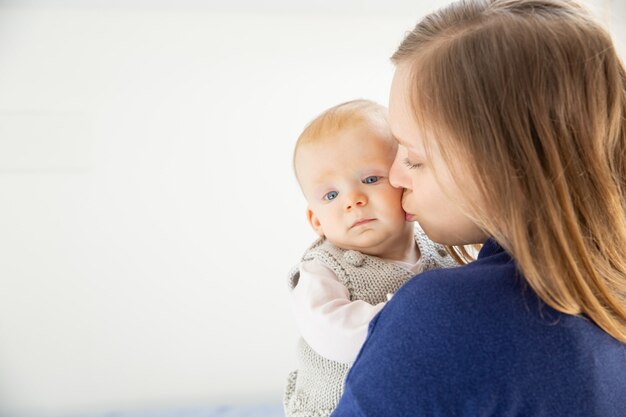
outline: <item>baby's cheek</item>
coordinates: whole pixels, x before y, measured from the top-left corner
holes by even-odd
[[[402,203],[403,189],[401,189],[390,187],[385,196],[386,205],[394,212],[400,212],[404,213],[404,210],[402,208]]]
[[[404,189],[391,187],[391,190],[389,191],[390,197],[393,201],[397,201],[398,205],[400,205],[402,200]]]

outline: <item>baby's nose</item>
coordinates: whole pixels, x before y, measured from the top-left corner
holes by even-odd
[[[345,206],[346,210],[352,210],[353,208],[362,206],[366,205],[368,201],[366,196],[364,194],[360,193],[355,193],[353,194],[348,196],[348,198]]]

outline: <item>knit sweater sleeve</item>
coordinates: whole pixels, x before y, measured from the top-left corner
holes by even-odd
[[[294,315],[297,325],[304,340],[319,354],[328,359],[343,363],[350,363],[354,361],[367,335],[368,325],[371,320],[383,307],[384,303],[373,305],[361,300],[350,301],[348,289],[340,282],[332,271],[317,260],[310,260],[302,263],[300,267],[300,277],[297,285],[291,292],[291,302]]]

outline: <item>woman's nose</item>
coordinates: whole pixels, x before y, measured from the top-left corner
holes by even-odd
[[[399,153],[397,153],[389,172],[389,181],[392,186],[396,188],[403,188],[407,189],[410,188],[410,183],[408,180],[408,175],[406,171],[407,168],[401,160],[401,157]]]
[[[356,207],[366,206],[368,202],[367,196],[363,193],[353,192],[348,195],[345,204],[345,209],[349,211]]]

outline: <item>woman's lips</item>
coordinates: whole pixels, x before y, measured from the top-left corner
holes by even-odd
[[[415,216],[409,213],[405,213],[405,221],[410,222],[414,221],[416,220]]]
[[[352,228],[367,224],[376,220],[377,219],[360,219],[353,223],[351,227]]]

